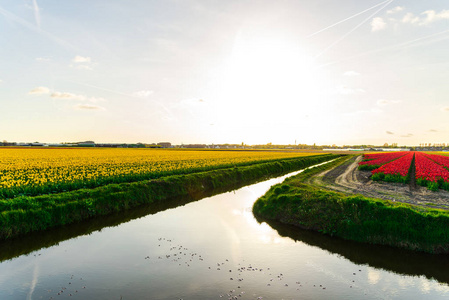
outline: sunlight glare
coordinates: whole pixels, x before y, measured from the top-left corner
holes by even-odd
[[[241,100],[245,100],[248,105],[252,105],[256,102],[288,101],[289,105],[294,100],[298,101],[302,106],[307,104],[309,98],[313,96],[317,86],[312,59],[306,56],[301,50],[299,46],[292,42],[284,39],[251,37],[253,38],[246,38],[239,36],[236,40],[231,58],[227,69],[226,82],[227,90],[229,93],[228,99],[232,99],[242,104]]]

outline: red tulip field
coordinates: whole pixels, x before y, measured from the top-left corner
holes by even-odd
[[[379,181],[407,183],[415,179],[417,184],[428,187],[431,191],[441,189],[449,190],[449,157],[441,155],[432,154],[428,154],[420,152],[397,152],[391,153],[366,154],[363,161],[359,163],[359,169],[364,170],[372,170],[372,180]],[[411,173],[415,175],[411,178]]]

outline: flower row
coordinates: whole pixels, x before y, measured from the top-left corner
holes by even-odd
[[[445,188],[449,187],[449,171],[442,165],[437,163],[436,161],[444,162],[445,158],[444,156],[434,155],[430,155],[418,152],[416,152],[415,156],[416,178],[418,184],[425,186],[432,190],[436,190],[439,188]]]
[[[404,156],[405,155],[411,152],[406,152],[401,151],[401,152],[380,153],[372,154],[365,154],[363,157],[363,161],[359,163],[359,169],[364,170],[372,170],[378,168],[383,165]]]
[[[374,180],[380,180],[394,182],[400,182],[404,183],[408,182],[409,178],[409,172],[411,164],[413,160],[414,152],[409,152],[404,155],[386,164],[384,164],[380,167],[371,171],[373,175],[372,178]]]
[[[406,183],[411,179],[416,181],[419,185],[426,186],[433,191],[441,188],[449,190],[449,157],[432,154],[427,154],[420,152],[409,152],[387,163],[382,164],[380,167],[372,170],[372,179],[377,181],[377,180]],[[410,178],[410,171],[414,168],[415,171],[414,178]],[[386,154],[386,158],[382,160],[386,161],[392,157]],[[377,160],[382,162],[381,158]],[[412,165],[413,159],[414,161],[414,165]]]

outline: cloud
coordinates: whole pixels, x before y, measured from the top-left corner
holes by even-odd
[[[427,131],[432,132],[438,132],[438,131],[434,129],[430,129]]]
[[[386,133],[390,135],[394,135],[394,133],[390,131],[386,131]]]
[[[91,63],[91,58],[89,57],[85,57],[78,55],[76,55],[72,60],[73,63]]]
[[[346,87],[348,86],[338,86],[336,87],[337,93],[344,95],[352,95],[356,94],[365,93],[365,90],[360,88],[355,88],[357,89]]]
[[[2,83],[4,81],[0,79],[0,83]]]
[[[378,17],[373,18],[373,19],[371,23],[371,31],[374,32],[379,31],[385,29],[387,24],[386,23],[383,19],[384,18]]]
[[[417,25],[422,26],[428,25],[435,22],[442,20],[449,20],[449,10],[442,10],[441,12],[437,13],[436,11],[432,10],[427,10],[420,14],[424,17],[415,16],[413,13],[408,13],[402,18],[402,22],[405,23]]]
[[[73,64],[68,65],[72,68],[74,68],[80,70],[93,70],[92,65],[92,59],[89,57],[85,57],[78,55],[76,55],[72,60],[72,62]]]
[[[396,7],[392,9],[387,11],[387,14],[396,14],[394,13],[400,12],[404,10],[404,7],[398,6],[396,6]]]
[[[377,105],[380,106],[384,106],[388,105],[401,103],[401,101],[399,100],[392,100],[381,99],[377,100]]]
[[[441,111],[445,112],[449,112],[449,106],[448,106],[441,108]]]
[[[347,76],[358,76],[361,74],[355,71],[351,70],[352,71],[347,71],[342,75]]]
[[[405,23],[415,24],[418,23],[420,20],[420,18],[413,15],[415,14],[412,13],[408,13],[403,17],[402,22]]]
[[[142,90],[140,91],[135,92],[132,94],[134,97],[145,98],[146,98],[153,94],[155,92],[148,90]]]
[[[80,110],[105,110],[105,108],[100,106],[88,104],[79,104],[73,107]]]
[[[56,91],[51,94],[52,99],[53,98],[63,99],[76,100],[82,101],[86,100],[86,97],[82,95],[77,95],[72,93],[64,92],[56,92]]]
[[[423,11],[422,15],[426,15],[426,18],[423,20],[422,21],[420,25],[426,25],[440,20],[449,19],[449,10],[443,10],[439,13],[437,13],[433,10]]]
[[[35,88],[31,90],[28,94],[46,94],[50,93],[50,89],[46,87],[41,86],[36,88]]]
[[[103,102],[107,101],[103,98],[99,97],[88,97],[84,95],[79,95],[71,93],[65,92],[58,92],[56,91],[51,94],[52,99],[53,98],[62,99],[72,100],[83,101],[87,101],[95,103],[98,102]]]
[[[36,61],[41,62],[46,62],[51,60],[48,58],[39,57],[35,59]]]
[[[410,133],[409,133],[405,135],[401,135],[401,137],[405,137],[406,138],[411,137],[414,135]]]

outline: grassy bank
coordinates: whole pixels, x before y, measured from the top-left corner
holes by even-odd
[[[303,183],[305,179],[320,171],[318,168],[287,179],[281,184],[273,186],[264,196],[257,200],[252,211],[258,216],[266,219],[270,219],[354,241],[376,244],[387,245],[432,253],[449,253],[449,212],[442,210],[430,209],[394,202],[370,198],[359,195],[350,195],[321,189],[315,186]],[[321,170],[328,166],[324,165]]]
[[[0,239],[6,239],[30,232],[68,224],[101,215],[105,215],[115,212],[125,210],[145,204],[158,204],[168,199],[176,197],[190,195],[207,190],[218,188],[231,187],[238,183],[245,182],[251,182],[275,175],[279,175],[332,159],[337,155],[318,155],[265,163],[256,164],[182,175],[168,176],[156,179],[129,183],[111,184],[91,189],[81,189],[69,192],[36,196],[22,196],[11,199],[0,200]]]

